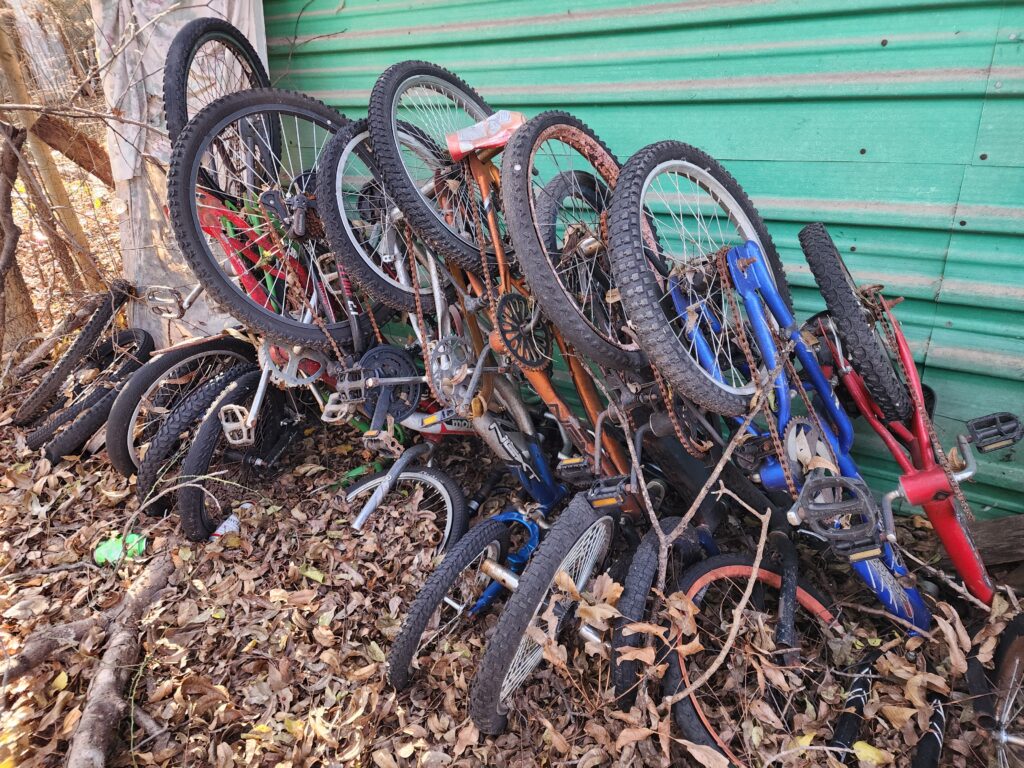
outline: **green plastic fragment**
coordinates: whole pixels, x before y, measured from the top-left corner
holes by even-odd
[[[94,551],[94,559],[97,565],[114,564],[124,557],[128,559],[140,558],[145,552],[147,542],[144,536],[130,532],[126,537],[116,536],[108,538],[98,544]],[[125,544],[127,544],[127,551],[125,551]]]

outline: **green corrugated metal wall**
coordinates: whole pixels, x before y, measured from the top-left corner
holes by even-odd
[[[926,380],[938,393],[937,423],[947,446],[966,418],[997,410],[1024,410],[1024,14],[1020,3],[844,0],[700,0],[635,4],[612,0],[381,0],[265,0],[271,71],[279,85],[312,93],[352,115],[363,114],[375,76],[395,61],[420,57],[455,69],[493,104],[533,114],[556,106],[573,111],[594,127],[622,159],[649,142],[674,137],[700,146],[724,162],[753,197],[782,251],[802,314],[820,307],[795,236],[805,222],[825,220],[858,280],[882,283],[908,300],[898,308]],[[1024,459],[1021,451],[984,462],[970,493],[980,516],[1024,511]],[[860,461],[878,488],[892,485],[892,466],[874,435],[862,435]]]

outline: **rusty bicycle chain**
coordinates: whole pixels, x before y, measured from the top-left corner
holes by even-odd
[[[420,333],[422,348],[422,356],[425,364],[426,382],[433,398],[437,402],[442,404],[447,402],[440,397],[435,385],[430,363],[430,356],[431,352],[429,337],[422,305],[421,293],[415,285],[413,292],[417,325]],[[406,220],[405,225],[405,234],[410,265],[410,274],[416,274],[414,235],[411,225]],[[431,258],[431,254],[427,254],[427,258]]]
[[[651,365],[650,368],[666,406],[667,411],[677,439],[683,447],[693,458],[702,459],[706,457],[710,448],[708,444],[698,445],[696,440],[685,434],[676,412],[674,396],[669,385],[665,381],[655,365]]]
[[[727,260],[728,246],[723,246],[716,254],[716,264],[722,288],[730,307],[730,311],[736,319],[737,329],[736,339],[745,357],[752,374],[760,367],[755,364],[753,355],[735,297],[730,289],[731,283]],[[769,435],[783,472],[788,491],[795,500],[798,496],[796,485],[777,426],[769,414],[765,420],[768,426]],[[774,386],[771,381],[765,381],[762,386],[769,387]],[[728,329],[728,321],[723,326]]]
[[[290,280],[294,282],[299,290],[305,308],[310,314],[313,321],[326,337],[339,363],[343,365],[345,358],[336,340],[329,332],[322,318],[313,308],[305,293],[297,283],[297,279],[286,256],[285,246],[271,219],[261,198],[259,203],[261,211],[267,222],[270,236],[277,248],[286,271],[286,288]],[[354,340],[355,334],[359,332],[357,320],[350,318],[349,323],[351,333]]]
[[[946,476],[948,483],[968,520],[974,520],[974,514],[959,483],[955,480],[949,460],[935,431],[933,422],[929,416],[923,400],[915,388],[907,386],[907,390],[914,402],[915,409],[921,414],[936,457]],[[911,380],[898,352],[899,347],[893,330],[883,309],[885,299],[880,293],[881,286],[867,286],[862,290],[858,291],[867,304],[876,322],[881,324],[891,351],[890,357],[895,357],[900,368],[905,382]]]

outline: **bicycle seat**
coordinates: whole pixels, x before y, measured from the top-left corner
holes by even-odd
[[[527,121],[523,113],[506,110],[500,110],[480,122],[446,135],[447,148],[454,162],[458,161],[475,151],[501,148],[505,146],[516,129]]]

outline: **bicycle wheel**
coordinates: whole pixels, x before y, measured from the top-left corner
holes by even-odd
[[[428,578],[408,610],[399,633],[389,651],[387,660],[389,680],[396,689],[403,690],[410,684],[419,659],[432,649],[444,650],[444,643],[456,630],[464,619],[472,618],[471,610],[491,581],[479,568],[486,559],[501,561],[507,548],[509,533],[509,524],[494,520],[484,520],[477,524],[456,543]]]
[[[226,21],[216,18],[199,18],[188,23],[181,28],[172,41],[166,57],[163,78],[163,106],[169,138],[173,143],[188,121],[207,105],[228,94],[255,88],[269,88],[270,81],[265,68],[254,48],[241,31]]]
[[[887,421],[904,421],[911,416],[913,404],[907,387],[894,365],[872,314],[862,301],[856,285],[824,224],[812,222],[799,232],[800,244],[829,312],[842,345],[844,353],[853,368],[861,377],[867,390]]]
[[[755,572],[753,558],[745,553],[713,556],[685,571],[678,587],[700,610],[695,616],[700,647],[680,660],[680,654],[671,648],[662,687],[665,697],[683,690],[709,667],[722,648],[734,622],[733,613],[751,577],[756,579],[755,589],[739,620],[743,623],[726,659],[704,686],[673,704],[673,718],[686,740],[721,751],[735,766],[755,766],[763,755],[778,752],[809,731],[827,732],[829,723],[820,721],[819,699],[828,689],[842,702],[842,684],[833,679],[829,662],[828,627],[835,619],[829,601],[803,580],[798,583],[795,623],[800,645],[798,665],[786,666],[777,655],[773,635],[782,575],[773,567],[763,563]]]
[[[117,311],[131,295],[133,289],[129,283],[117,279],[111,285],[111,289],[79,332],[74,341],[24,400],[15,412],[13,419],[15,425],[26,426],[32,423],[54,400],[67,380],[72,376],[83,360],[94,350]]]
[[[329,241],[341,266],[371,297],[397,310],[416,311],[418,292],[421,307],[426,314],[435,310],[429,269],[421,262],[426,253],[417,254],[417,270],[410,272],[408,233],[384,185],[371,148],[366,120],[358,120],[340,130],[328,143],[321,164],[324,171],[318,175],[317,200]],[[411,153],[424,145],[425,137],[417,137],[407,145]]]
[[[620,614],[613,622],[610,655],[611,679],[619,708],[627,712],[633,705],[643,672],[640,661],[619,658],[623,650],[641,647],[647,636],[640,633],[626,634],[630,624],[648,621],[648,602],[657,576],[659,561],[659,540],[654,528],[644,535],[633,556],[623,584],[623,590],[616,607]],[[700,558],[701,550],[692,528],[688,528],[674,543],[670,550],[666,584],[675,584],[680,570]],[[682,519],[678,517],[665,517],[659,521],[663,532],[670,533]]]
[[[284,394],[275,388],[268,388],[257,422],[254,444],[247,447],[234,447],[227,442],[220,419],[220,412],[227,405],[252,404],[261,376],[260,371],[252,371],[231,382],[206,413],[182,464],[179,481],[182,485],[177,492],[177,504],[183,533],[192,541],[206,541],[231,513],[243,503],[259,501],[261,494],[252,485],[269,471],[265,457],[275,445],[281,433],[281,418]]]
[[[129,329],[117,333],[97,347],[86,359],[85,364],[76,371],[69,397],[64,407],[55,411],[26,437],[26,444],[33,451],[46,444],[46,457],[55,462],[62,456],[75,454],[105,423],[112,404],[125,379],[148,359],[154,345],[152,337],[143,330]]]
[[[247,326],[279,340],[332,352],[331,336],[340,345],[353,345],[353,332],[359,342],[371,333],[370,305],[352,289],[350,282],[340,275],[317,212],[316,179],[324,147],[332,134],[349,121],[322,103],[299,94],[271,89],[259,89],[227,96],[204,109],[186,126],[175,145],[168,177],[168,204],[176,239],[188,263],[213,300]],[[379,322],[387,320],[383,306],[373,307]]]
[[[992,733],[998,768],[1008,768],[1024,764],[1024,615],[1017,615],[1003,631],[995,657],[994,685],[996,696],[996,721]]]
[[[578,495],[560,515],[550,529],[519,580],[518,586],[502,612],[474,678],[470,702],[470,714],[477,727],[486,734],[496,735],[504,730],[513,696],[542,660],[543,649],[527,632],[528,627],[535,625],[544,630],[540,617],[551,608],[557,618],[557,632],[563,631],[573,618],[576,605],[568,596],[559,596],[551,606],[555,577],[564,570],[579,590],[583,590],[609,550],[616,525],[610,516],[594,513],[583,495]]]
[[[255,366],[248,362],[238,364],[218,374],[175,402],[170,412],[161,419],[158,428],[149,440],[139,458],[139,465],[136,475],[136,494],[141,508],[152,516],[159,516],[169,509],[172,500],[166,494],[179,466],[192,442],[194,431],[214,402],[223,392],[227,385],[249,372],[256,370]]]
[[[648,146],[634,155],[622,168],[611,207],[610,220],[612,269],[627,315],[647,356],[677,390],[708,410],[726,416],[744,415],[756,387],[756,378],[737,338],[746,320],[731,310],[730,285],[723,286],[718,267],[719,250],[753,240],[766,258],[778,292],[788,306],[791,302],[781,262],[763,222],[739,184],[718,162],[700,150],[680,142],[668,141]],[[743,306],[738,294],[732,294],[737,306]]]
[[[437,554],[448,552],[462,537],[468,528],[469,518],[465,497],[460,487],[446,473],[432,467],[410,467],[402,472],[389,494],[381,501],[381,507],[397,506],[403,509],[403,514],[407,513],[409,505],[415,502],[415,515],[426,522],[426,526],[415,528],[422,536],[420,541],[424,547],[430,548]],[[353,512],[358,512],[359,507],[366,502],[383,482],[388,472],[382,472],[364,478],[347,489],[345,499]]]
[[[601,365],[619,369],[641,367],[645,358],[625,329],[627,322],[608,260],[606,214],[619,171],[618,161],[606,146],[585,124],[566,112],[550,111],[536,116],[515,132],[505,149],[502,164],[502,198],[508,230],[514,244],[517,260],[534,296],[547,316],[557,321],[560,331],[577,349]]]
[[[218,373],[242,361],[255,361],[255,352],[249,342],[227,335],[222,335],[188,342],[162,351],[135,372],[122,388],[111,408],[107,422],[106,445],[108,457],[116,469],[127,478],[136,473],[140,463],[140,454],[159,429],[163,421],[182,400]]]
[[[446,136],[485,119],[495,111],[467,84],[456,75],[436,65],[420,61],[404,61],[389,67],[377,81],[371,93],[368,111],[368,124],[375,157],[387,189],[411,226],[426,243],[444,257],[474,273],[480,273],[482,265],[478,234],[482,234],[487,242],[491,240],[480,204],[479,195],[464,163],[451,159]],[[409,141],[410,134],[425,139],[418,144]],[[474,222],[478,217],[485,232],[479,233]],[[499,213],[499,228],[504,226]]]

